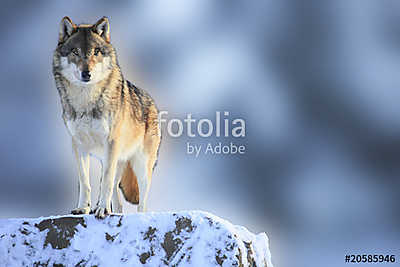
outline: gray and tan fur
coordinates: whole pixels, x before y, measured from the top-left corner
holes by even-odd
[[[63,120],[72,138],[72,145],[78,166],[79,182],[79,198],[78,207],[71,212],[75,214],[86,214],[92,211],[98,217],[103,217],[112,212],[122,212],[122,207],[118,192],[120,188],[126,200],[134,204],[138,204],[138,211],[145,211],[147,198],[150,186],[153,169],[156,163],[160,139],[160,131],[157,119],[158,111],[151,97],[143,90],[124,79],[120,69],[115,51],[110,42],[110,28],[108,19],[104,17],[93,25],[84,24],[76,25],[68,17],[64,17],[61,22],[58,44],[53,56],[53,73],[59,93],[63,110]],[[103,167],[99,198],[96,206],[91,209],[91,189],[89,177],[89,160],[91,155],[97,158],[101,161]]]

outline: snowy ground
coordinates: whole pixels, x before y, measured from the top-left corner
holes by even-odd
[[[119,216],[114,215],[102,220],[96,219],[92,216],[60,216],[31,219],[6,219],[0,220],[0,266],[51,266],[59,264],[63,266],[175,266],[265,266],[272,267],[268,239],[265,233],[253,234],[243,227],[233,225],[227,221],[208,213],[200,211],[191,211],[172,213],[143,213]]]

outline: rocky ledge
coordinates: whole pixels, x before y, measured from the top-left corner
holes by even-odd
[[[29,219],[0,219],[0,266],[50,266],[55,267],[68,266],[97,266],[206,266],[263,266],[272,267],[267,235],[265,233],[253,234],[243,227],[233,225],[227,221],[208,213],[200,211],[190,211],[173,213],[142,213],[126,215],[112,215],[102,220],[96,219],[93,215],[75,216],[71,215]]]

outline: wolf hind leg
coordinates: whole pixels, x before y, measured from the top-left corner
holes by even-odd
[[[137,211],[140,212],[145,212],[147,207],[146,208],[147,199],[151,183],[151,174],[148,169],[148,156],[143,153],[137,153],[131,160],[131,165],[133,170],[136,175],[138,184],[139,194],[139,201]]]
[[[142,152],[137,154],[132,158],[131,162],[133,169],[136,175],[139,189],[139,202],[137,210],[139,212],[143,212],[147,211],[147,201],[152,179],[153,168],[155,164],[156,160],[156,155],[148,155]]]

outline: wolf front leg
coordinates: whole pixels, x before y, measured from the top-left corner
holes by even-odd
[[[115,213],[122,213],[123,211],[123,209],[121,201],[119,194],[119,190],[120,190],[119,186],[121,179],[122,174],[124,171],[128,163],[120,161],[119,163],[118,161],[117,168],[114,183],[114,187],[112,197],[112,202],[111,200],[112,206],[112,212]]]
[[[90,162],[90,157],[88,153],[80,151],[76,144],[74,140],[72,140],[72,145],[74,153],[78,167],[79,185],[79,194],[78,207],[70,212],[73,214],[89,214],[90,210],[91,200],[91,195],[90,178],[89,174]]]
[[[113,192],[117,165],[118,161],[119,151],[118,146],[113,142],[107,145],[106,150],[105,157],[103,165],[103,177],[100,186],[100,193],[98,202],[96,207],[94,210],[95,216],[98,218],[103,218],[107,215],[111,213],[111,200]]]

